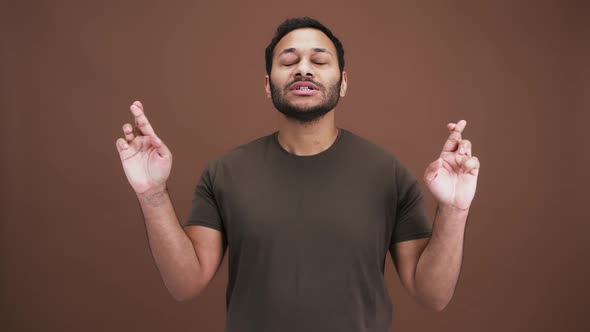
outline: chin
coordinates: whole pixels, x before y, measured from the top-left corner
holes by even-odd
[[[316,107],[321,104],[319,102],[307,101],[302,101],[298,102],[292,102],[290,103],[292,107],[301,108],[299,109],[306,110],[315,107]]]

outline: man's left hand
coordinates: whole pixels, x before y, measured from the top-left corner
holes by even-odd
[[[478,158],[472,155],[472,145],[470,141],[463,139],[461,134],[466,125],[466,121],[462,120],[457,123],[449,123],[446,127],[450,130],[450,134],[444,145],[439,158],[430,164],[426,170],[424,176],[425,183],[438,202],[439,207],[463,210],[468,210],[475,194],[478,174],[480,166]]]

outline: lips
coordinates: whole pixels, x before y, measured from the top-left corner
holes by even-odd
[[[291,91],[296,90],[300,91],[317,90],[319,89],[316,85],[310,82],[297,82],[293,84],[292,84],[290,88]]]
[[[290,92],[295,95],[300,96],[308,96],[313,95],[319,92],[319,88],[314,84],[310,82],[297,82],[293,84],[292,84],[290,88]]]

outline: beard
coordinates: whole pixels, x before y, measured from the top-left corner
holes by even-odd
[[[342,75],[338,82],[332,86],[328,87],[328,89],[324,89],[324,86],[310,79],[297,79],[288,84],[286,88],[282,90],[277,87],[269,80],[271,91],[271,95],[273,103],[276,109],[283,114],[289,119],[296,121],[302,124],[310,124],[320,119],[327,113],[336,107],[340,98],[339,93],[342,79]],[[303,82],[308,81],[314,83],[321,91],[325,91],[323,99],[318,105],[306,107],[295,106],[285,99],[285,95],[289,92],[289,87],[296,82]],[[300,97],[304,99],[308,97]]]

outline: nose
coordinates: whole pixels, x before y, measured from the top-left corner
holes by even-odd
[[[295,72],[295,76],[298,77],[304,76],[313,77],[313,72],[309,62],[307,59],[301,59],[298,64]]]

